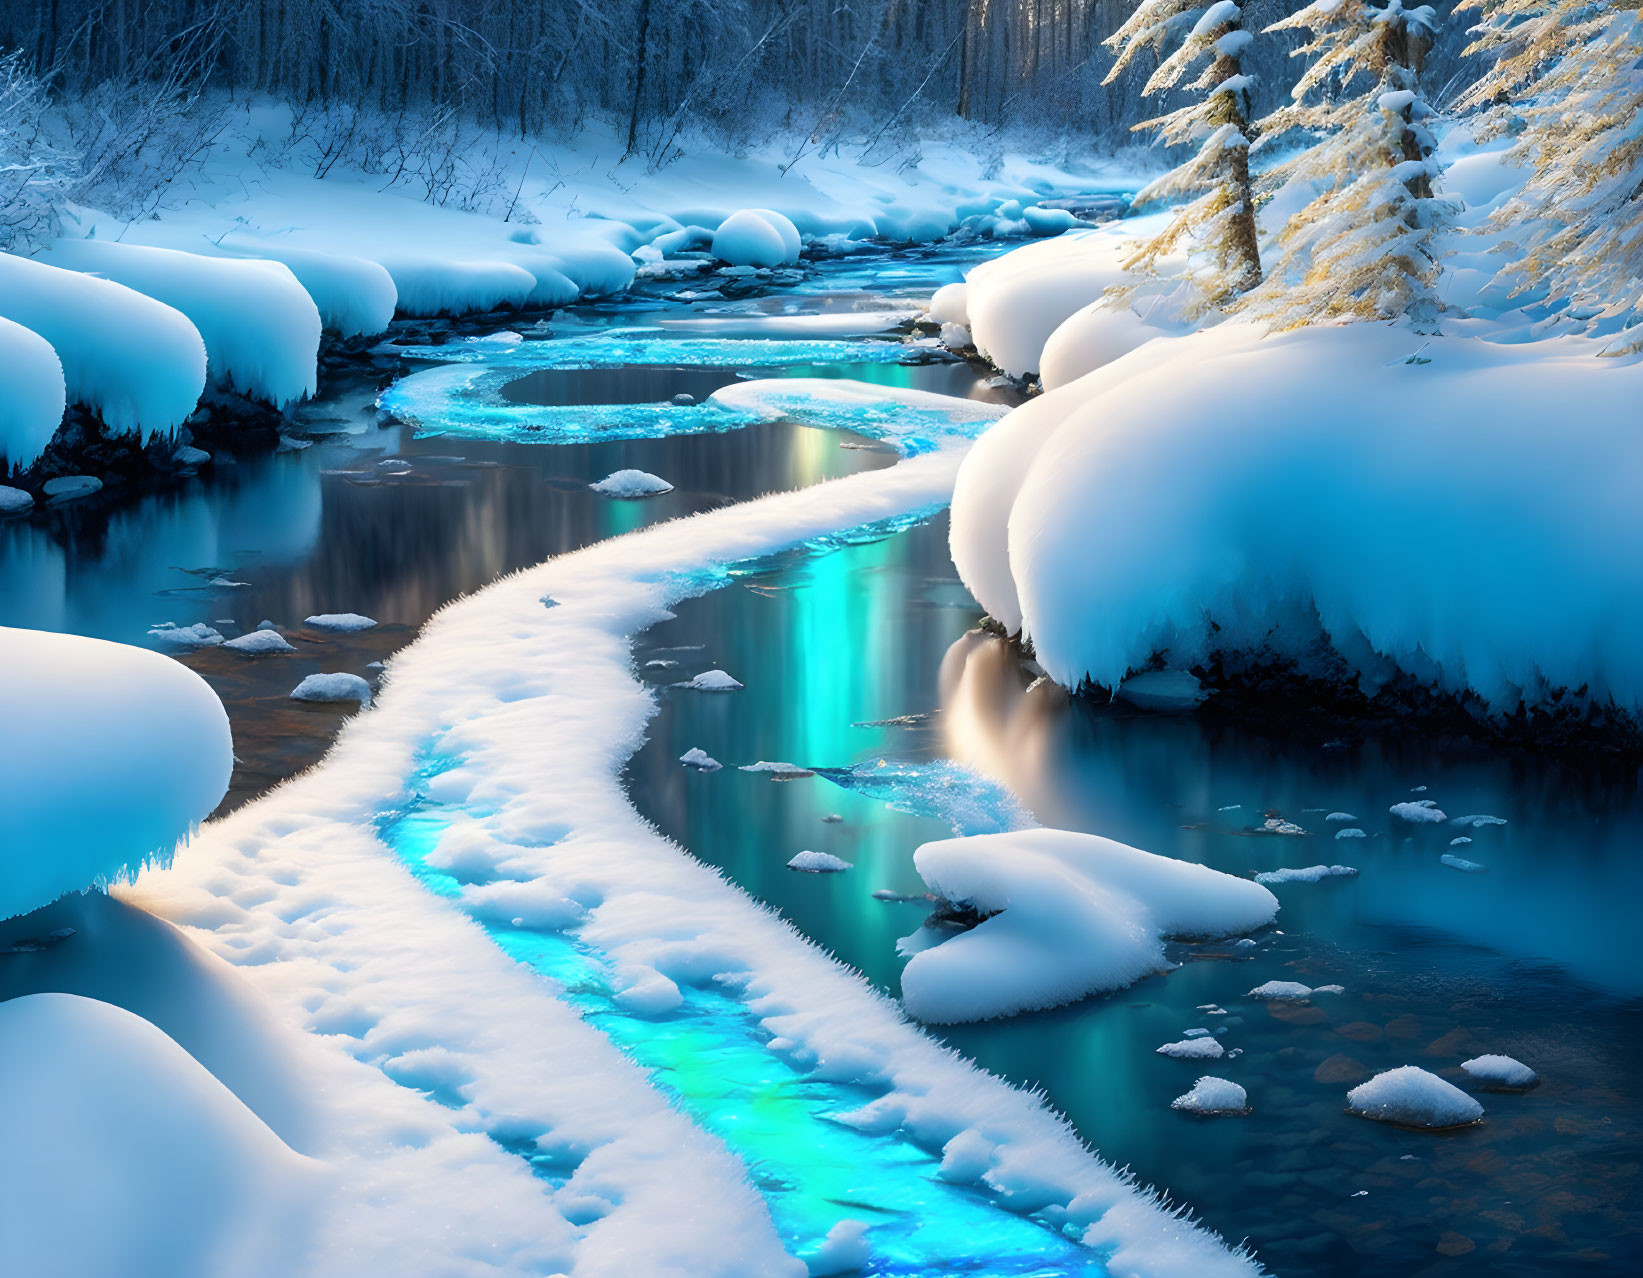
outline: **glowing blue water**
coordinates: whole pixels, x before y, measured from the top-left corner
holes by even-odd
[[[760,1018],[723,984],[682,988],[683,1004],[662,1016],[639,1016],[617,1002],[609,957],[574,933],[504,925],[478,917],[496,944],[517,961],[555,983],[555,992],[637,1063],[693,1120],[722,1139],[742,1160],[766,1200],[784,1244],[797,1255],[813,1251],[841,1218],[867,1222],[873,1259],[864,1272],[876,1275],[986,1275],[990,1278],[1054,1278],[1107,1273],[1103,1260],[1043,1219],[1011,1212],[981,1190],[941,1180],[938,1156],[900,1137],[866,1134],[838,1119],[873,1100],[882,1090],[812,1078],[771,1049]],[[378,833],[425,886],[443,897],[459,901],[461,882],[426,863],[442,832],[464,810],[435,802],[428,796],[428,781],[459,761],[435,759],[412,777],[404,805],[378,817]],[[564,1164],[524,1146],[514,1150],[552,1184],[564,1181]]]
[[[397,348],[406,359],[451,363],[506,363],[518,370],[615,368],[633,365],[682,365],[707,368],[770,368],[829,363],[900,363],[914,353],[899,341],[869,339],[722,338],[678,335],[657,327],[619,327],[534,340],[507,333],[438,345]]]

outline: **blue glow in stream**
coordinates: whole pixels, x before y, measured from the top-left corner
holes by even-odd
[[[939,1179],[939,1157],[900,1136],[866,1134],[838,1120],[882,1093],[862,1085],[818,1080],[773,1051],[760,1019],[726,986],[682,987],[683,1004],[664,1015],[638,1015],[616,1002],[610,959],[572,933],[508,926],[476,916],[497,945],[518,962],[556,983],[556,993],[636,1063],[692,1118],[740,1156],[767,1203],[784,1244],[797,1255],[812,1252],[841,1219],[865,1221],[873,1257],[864,1272],[877,1275],[986,1275],[990,1278],[1059,1278],[1107,1273],[1103,1259],[1041,1219],[1004,1209],[983,1191]],[[427,888],[457,902],[462,883],[426,862],[450,821],[464,811],[429,799],[427,782],[459,761],[432,760],[413,776],[406,805],[378,816],[378,834]],[[565,1166],[532,1148],[515,1148],[549,1184],[564,1184]]]
[[[454,363],[508,364],[522,373],[547,369],[617,368],[632,365],[685,365],[701,368],[776,368],[802,364],[904,362],[913,352],[899,340],[869,339],[722,338],[678,335],[658,327],[623,327],[529,341],[512,333],[460,340],[441,345],[395,348],[407,359]]]

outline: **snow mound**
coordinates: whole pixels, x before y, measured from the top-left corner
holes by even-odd
[[[1328,814],[1325,819],[1328,823],[1347,822],[1356,822],[1358,818],[1352,814],[1341,811],[1336,811]]]
[[[440,254],[399,250],[371,256],[388,272],[396,288],[398,312],[409,316],[422,317],[462,314],[523,307],[537,287],[536,277],[522,266],[502,260],[454,260]]]
[[[1336,840],[1359,839],[1367,837],[1365,833],[1361,828],[1353,827],[1345,827],[1336,831],[1334,836]]]
[[[8,319],[0,318],[0,477],[11,467],[23,468],[34,463],[61,424],[66,403],[66,386],[62,364],[49,342],[31,330]]]
[[[962,282],[945,285],[937,290],[928,307],[928,318],[937,325],[954,324],[968,328],[970,323],[967,305],[967,285]]]
[[[1330,877],[1354,877],[1360,872],[1354,867],[1339,865],[1320,865],[1297,869],[1283,868],[1269,872],[1255,874],[1255,882],[1269,885],[1294,882],[1314,883]]]
[[[798,871],[813,873],[831,873],[840,872],[853,868],[853,864],[829,853],[804,850],[794,856],[787,862],[788,868]]]
[[[871,1259],[871,1249],[866,1238],[868,1226],[864,1221],[847,1219],[839,1222],[829,1230],[821,1246],[805,1260],[810,1278],[823,1278],[859,1272],[865,1269]]]
[[[1315,991],[1310,987],[1297,982],[1273,980],[1265,983],[1249,991],[1247,996],[1265,1001],[1307,1001]]]
[[[392,275],[379,263],[355,256],[311,249],[244,236],[226,238],[219,249],[239,256],[272,260],[287,267],[313,300],[325,328],[345,338],[375,335],[386,331],[393,318],[399,297]]]
[[[682,764],[704,772],[715,772],[721,770],[722,764],[698,747],[692,747],[679,757]]]
[[[1133,308],[1097,303],[1076,311],[1057,327],[1043,345],[1039,370],[1041,383],[1046,390],[1069,384],[1125,355],[1166,331],[1142,318]]]
[[[208,1274],[231,1278],[293,1274],[304,1269],[293,1226],[314,1206],[315,1166],[289,1148],[256,1114],[159,1028],[121,1008],[75,995],[44,992],[0,1003],[0,1037],[11,1049],[0,1053],[0,1129],[6,1132],[6,1157],[0,1161],[0,1252],[6,1272],[21,1275]]]
[[[1410,1127],[1440,1129],[1467,1125],[1481,1120],[1485,1111],[1481,1104],[1453,1085],[1426,1070],[1413,1066],[1403,1066],[1378,1075],[1348,1092],[1348,1110],[1359,1116]]]
[[[1278,902],[1265,887],[1197,865],[1152,854],[1097,836],[1047,828],[935,841],[916,850],[913,864],[936,895],[983,918],[977,926],[913,955],[902,975],[903,1004],[916,1019],[932,1023],[971,1021],[1062,1005],[1092,994],[1114,990],[1166,968],[1162,939],[1173,936],[1220,937],[1235,935],[1272,922]]]
[[[1170,1108],[1205,1115],[1226,1115],[1247,1113],[1249,1109],[1246,1090],[1241,1086],[1228,1080],[1213,1076],[1202,1076],[1190,1091],[1172,1101]]]
[[[371,690],[368,682],[359,676],[348,673],[315,673],[305,677],[289,695],[291,700],[320,703],[339,702],[358,702],[362,706],[369,706],[371,702]]]
[[[1618,548],[1643,541],[1643,508],[1614,476],[1643,471],[1643,436],[1631,428],[1643,386],[1643,364],[1598,359],[1573,339],[1503,346],[1459,336],[1421,341],[1386,325],[1316,327],[1266,337],[1236,322],[1145,347],[1012,411],[967,457],[953,498],[952,554],[965,582],[992,617],[1032,639],[1039,663],[1061,685],[1114,687],[1161,652],[1179,669],[1229,650],[1308,664],[1326,641],[1371,693],[1399,669],[1455,693],[1469,689],[1501,712],[1578,687],[1634,710],[1643,704],[1643,656],[1631,639],[1643,626],[1643,560]],[[968,300],[979,343],[986,330],[975,272]],[[1547,431],[1572,402],[1583,408],[1569,431]],[[1013,259],[1065,241],[1023,248]]]
[[[1388,810],[1391,816],[1412,824],[1433,824],[1446,822],[1449,817],[1431,800],[1420,800],[1394,804]]]
[[[199,676],[169,658],[149,650],[76,636],[0,627],[0,667],[7,675],[4,727],[0,732],[0,785],[6,832],[0,843],[0,918],[25,913],[70,892],[130,879],[149,861],[168,862],[175,847],[213,810],[226,791],[233,763],[228,719],[217,696]]]
[[[800,237],[792,222],[783,216],[763,210],[743,209],[725,218],[714,232],[711,251],[715,257],[732,265],[768,268],[797,262],[800,251]]]
[[[219,645],[225,641],[220,632],[202,621],[182,628],[171,622],[167,622],[150,630],[146,633],[163,647],[183,651]]]
[[[1224,1055],[1225,1051],[1220,1042],[1213,1037],[1205,1035],[1187,1038],[1183,1040],[1162,1045],[1155,1050],[1157,1054],[1176,1059],[1196,1060],[1209,1059],[1218,1059]]]
[[[672,686],[712,692],[729,692],[742,689],[744,685],[722,670],[712,669],[699,674],[692,679]]]
[[[624,498],[641,498],[673,491],[673,485],[653,474],[635,469],[623,469],[612,473],[604,479],[589,485],[592,491],[605,495]]]
[[[304,624],[312,628],[324,631],[338,633],[355,633],[375,628],[378,624],[375,620],[361,614],[349,612],[350,613],[320,614],[312,615],[305,618]]]
[[[1485,1089],[1516,1091],[1527,1090],[1539,1084],[1539,1077],[1534,1070],[1512,1057],[1495,1054],[1486,1054],[1462,1062],[1461,1067],[1474,1082]]]
[[[0,316],[35,332],[53,346],[61,365],[68,401],[91,409],[116,433],[139,433],[144,441],[157,434],[169,434],[193,412],[206,382],[206,350],[199,332],[186,316],[171,306],[112,281],[0,252]]]
[[[282,407],[315,394],[321,318],[313,300],[287,266],[277,261],[206,256],[176,250],[93,239],[60,239],[44,257],[53,265],[104,276],[177,309],[189,318],[205,342],[209,375],[224,386]]]

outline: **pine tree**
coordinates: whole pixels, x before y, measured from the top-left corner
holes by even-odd
[[[1134,126],[1138,130],[1153,130],[1167,145],[1198,145],[1196,156],[1138,192],[1135,206],[1187,199],[1160,234],[1140,244],[1125,266],[1155,272],[1158,262],[1188,240],[1213,257],[1213,269],[1190,277],[1199,293],[1196,312],[1223,305],[1261,282],[1261,266],[1250,166],[1250,77],[1243,72],[1241,59],[1253,36],[1243,28],[1243,13],[1235,0],[1215,0],[1206,6],[1193,0],[1143,0],[1128,20],[1106,42],[1118,55],[1105,83],[1111,84],[1144,49],[1161,51],[1184,31],[1184,39],[1158,66],[1141,90],[1144,98],[1176,87],[1195,66],[1207,60],[1202,72],[1185,87],[1203,95],[1194,103]]]
[[[1495,214],[1495,225],[1515,228],[1525,255],[1502,273],[1520,291],[1536,291],[1543,307],[1601,331],[1635,326],[1643,315],[1643,40],[1643,23],[1636,0],[1596,3],[1589,0],[1531,5],[1522,0],[1505,0],[1490,6],[1477,45],[1500,56],[1471,97],[1486,102],[1521,93],[1522,101],[1498,107],[1497,114],[1510,111],[1519,133],[1509,156],[1531,172],[1523,190]],[[1621,342],[1621,350],[1643,348],[1643,336]]]
[[[1419,75],[1440,23],[1431,6],[1406,7],[1401,0],[1316,0],[1267,30],[1306,29],[1312,38],[1296,52],[1312,59],[1293,92],[1293,101],[1262,123],[1263,142],[1301,129],[1322,136],[1320,141],[1266,173],[1261,186],[1267,194],[1291,182],[1306,183],[1319,191],[1287,224],[1277,239],[1280,256],[1264,284],[1245,298],[1241,310],[1272,328],[1290,328],[1321,321],[1409,319],[1422,332],[1435,328],[1438,312],[1436,234],[1452,220],[1453,209],[1432,192],[1440,168],[1433,156],[1436,144],[1426,124],[1434,113],[1420,95]]]

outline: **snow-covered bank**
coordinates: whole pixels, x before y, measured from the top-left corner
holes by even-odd
[[[476,923],[567,934],[602,953],[630,987],[726,990],[769,1037],[769,1046],[814,1084],[845,1083],[876,1097],[850,1121],[884,1142],[911,1141],[933,1170],[955,1138],[968,1154],[951,1168],[995,1197],[1075,1229],[1115,1275],[1254,1273],[1254,1264],[1173,1215],[1098,1160],[1038,1101],[979,1072],[908,1025],[894,1005],[637,819],[618,780],[654,709],[653,695],[633,678],[629,639],[666,618],[668,603],[724,580],[718,566],[926,508],[948,494],[960,453],[950,447],[880,470],[621,537],[513,576],[441,613],[390,665],[379,707],[350,724],[325,766],[203,832],[186,862],[143,880],[134,897],[187,925],[297,1022],[318,1033],[334,1074],[336,1115],[318,1159],[355,1172],[363,1184],[332,1196],[323,1236],[387,1263],[476,1268],[457,1258],[480,1241],[503,1262],[562,1246],[554,1267],[585,1273],[772,1274],[787,1272],[766,1210],[737,1165],[549,988],[503,955]],[[455,909],[420,887],[372,828],[420,792],[452,814],[433,851],[459,874]],[[563,1188],[545,1187],[511,1149],[569,1168]],[[414,1111],[423,1149],[405,1147],[397,1115]],[[395,1078],[433,1094],[446,1108],[396,1086]],[[566,1217],[584,1222],[571,1242]]]
[[[1172,668],[1198,668],[1228,655],[1331,677],[1341,670],[1368,696],[1399,672],[1452,693],[1474,693],[1495,714],[1576,689],[1635,713],[1643,704],[1643,666],[1630,639],[1643,621],[1643,564],[1628,550],[1643,534],[1629,479],[1643,467],[1633,408],[1643,393],[1643,367],[1599,358],[1579,339],[1503,346],[1468,337],[1422,338],[1386,325],[1316,328],[1267,337],[1245,325],[1227,324],[1185,338],[1154,342],[1019,409],[979,444],[961,475],[954,497],[953,558],[976,597],[1008,628],[1030,637],[1042,666],[1061,684],[1113,686],[1160,655]]]
[[[0,841],[0,918],[26,913],[67,893],[129,880],[149,863],[168,864],[176,845],[210,814],[227,790],[233,761],[228,719],[219,698],[197,674],[164,656],[145,649],[77,636],[0,627],[0,664],[8,683],[3,730],[0,734],[0,813],[4,813],[5,835]]]

